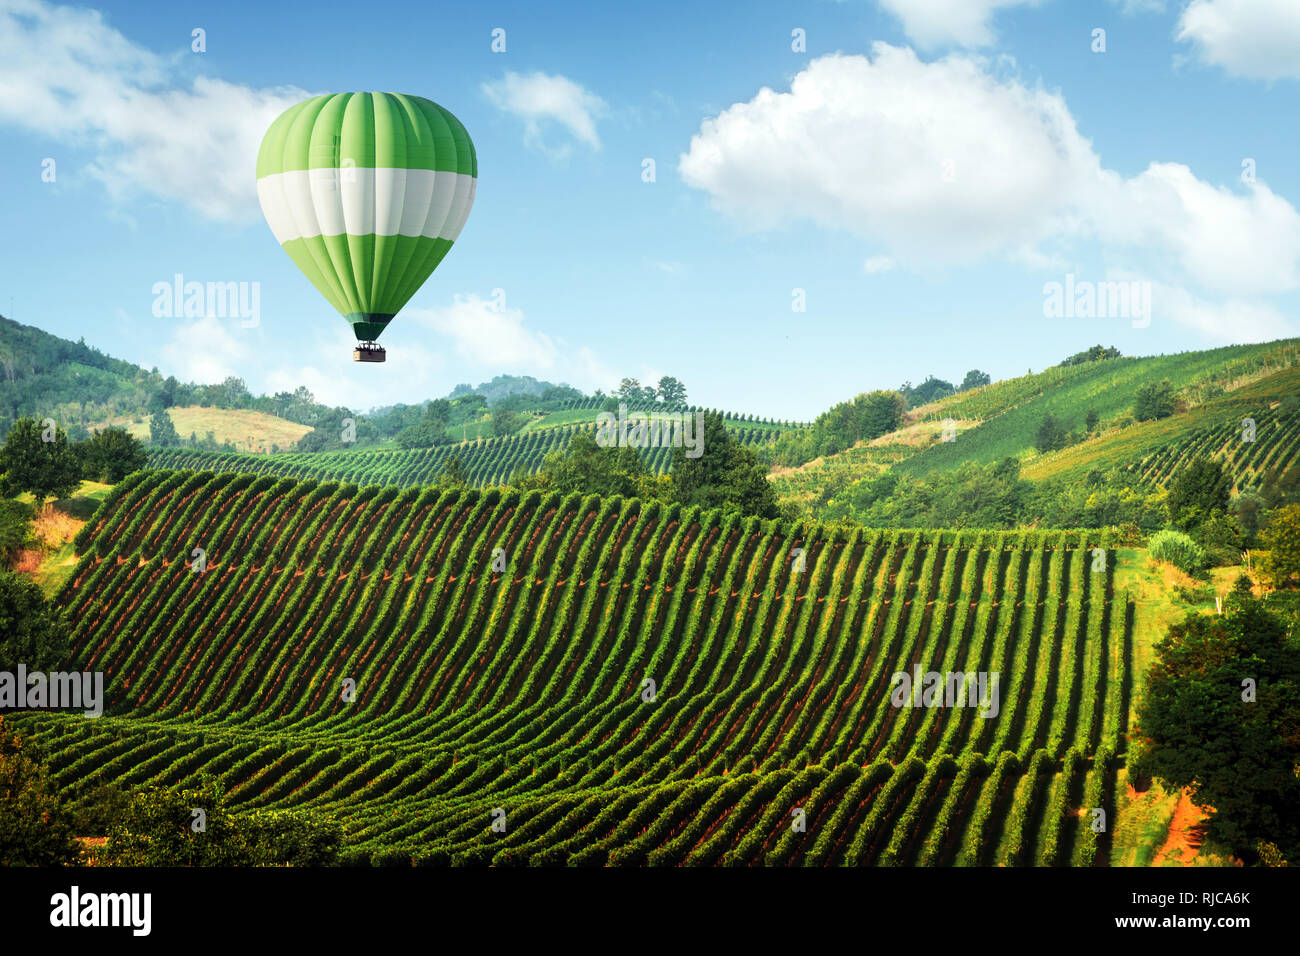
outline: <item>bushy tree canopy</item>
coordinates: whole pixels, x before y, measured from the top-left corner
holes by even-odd
[[[1161,779],[1169,789],[1193,788],[1192,802],[1213,809],[1207,832],[1249,858],[1261,841],[1271,842],[1293,861],[1300,857],[1300,734],[1300,652],[1288,636],[1288,627],[1254,600],[1234,591],[1222,615],[1191,614],[1156,645],[1156,659],[1148,673],[1138,718],[1142,740],[1137,761],[1141,771]]]

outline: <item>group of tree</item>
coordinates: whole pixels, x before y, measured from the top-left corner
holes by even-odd
[[[1177,402],[1174,387],[1167,378],[1159,382],[1142,384],[1137,390],[1133,412],[1134,419],[1140,422],[1170,417],[1177,409]]]
[[[1300,738],[1300,651],[1292,636],[1297,620],[1294,602],[1277,604],[1277,612],[1250,596],[1248,584],[1228,595],[1222,615],[1189,614],[1155,646],[1156,658],[1146,676],[1142,700],[1139,705],[1137,746],[1129,768],[1130,782],[1156,777],[1170,793],[1189,788],[1192,802],[1207,811],[1206,839],[1223,845],[1245,861],[1279,865],[1300,861]]]
[[[113,483],[145,465],[147,459],[141,444],[124,429],[112,427],[96,431],[85,441],[69,442],[66,432],[52,421],[40,422],[33,418],[20,418],[13,425],[0,448],[0,496],[9,497],[25,492],[33,495],[39,509],[47,498],[69,496],[85,480]]]
[[[1045,414],[1035,432],[1034,447],[1041,453],[1059,450],[1078,444],[1083,441],[1097,429],[1099,424],[1099,414],[1094,408],[1086,411],[1083,430],[1069,428],[1067,424],[1049,412]]]
[[[897,391],[905,398],[908,408],[915,408],[946,397],[990,384],[992,376],[978,369],[973,369],[968,371],[960,384],[955,386],[951,382],[929,375],[920,385],[912,386],[910,382],[904,382]]]
[[[773,488],[753,451],[735,440],[719,415],[704,413],[701,452],[697,457],[687,457],[685,446],[674,446],[668,476],[654,477],[637,449],[626,445],[602,448],[593,432],[584,430],[575,435],[565,450],[547,454],[537,474],[517,476],[511,483],[520,488],[572,493],[614,495],[664,501],[770,519],[780,515]]]
[[[665,404],[675,406],[685,406],[688,393],[683,383],[671,376],[662,376],[655,385],[642,386],[636,378],[624,377],[610,397],[615,400],[615,407],[619,401],[629,405]]]
[[[1059,363],[1060,367],[1067,367],[1080,365],[1096,361],[1123,357],[1116,347],[1104,347],[1099,344],[1070,356]]]
[[[1162,528],[1168,519],[1164,493],[1139,487],[1124,471],[1095,469],[1083,478],[1063,477],[1031,482],[1020,477],[1018,459],[986,464],[967,462],[952,471],[938,471],[918,478],[887,470],[853,480],[830,478],[808,508],[809,517],[831,520],[848,520],[871,527],[921,528],[958,527],[1005,529],[1029,526],[1066,528],[1128,526],[1148,532]]]
[[[840,403],[818,416],[808,429],[782,433],[772,452],[772,460],[779,465],[796,466],[821,456],[831,455],[852,447],[859,441],[868,441],[898,429],[902,423],[907,402],[901,392],[879,391],[860,394],[853,400]]]
[[[195,786],[179,789],[152,787],[124,794],[115,787],[97,788],[87,798],[58,788],[39,748],[11,728],[0,715],[0,867],[79,865],[87,859],[75,835],[89,824],[108,838],[92,857],[97,866],[163,867],[186,866],[327,866],[339,863],[343,837],[341,825],[329,814],[314,810],[232,810],[222,785],[212,777],[201,778]]]

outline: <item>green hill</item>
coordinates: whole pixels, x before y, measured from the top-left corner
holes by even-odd
[[[246,455],[181,448],[149,448],[149,467],[163,469],[196,469],[355,482],[360,485],[378,484],[407,487],[434,484],[451,458],[457,458],[465,482],[476,486],[505,485],[518,470],[530,474],[539,470],[545,453],[564,449],[579,430],[595,428],[592,413],[585,413],[584,423],[524,431],[516,435],[446,444],[427,449],[338,451],[309,454]],[[730,430],[742,444],[759,446],[772,443],[777,434],[776,429],[736,426]],[[666,474],[671,464],[671,447],[643,448],[641,453],[654,473]]]
[[[73,342],[0,316],[0,435],[8,431],[8,422],[24,416],[40,418],[51,417],[64,424],[85,423],[115,416],[143,413],[150,395],[162,381],[143,369],[107,355],[81,341]]]
[[[121,483],[75,541],[83,556],[58,597],[72,622],[72,664],[106,673],[106,716],[28,712],[13,719],[49,755],[56,784],[86,795],[102,784],[184,786],[206,773],[222,779],[236,808],[317,808],[344,822],[349,862],[452,864],[1042,865],[1105,862],[1110,845],[1065,808],[1110,805],[1124,748],[1131,675],[1131,603],[1112,586],[1116,555],[1096,574],[1094,548],[1110,545],[1098,534],[837,531],[616,498],[383,488],[240,475],[143,471]],[[925,671],[994,671],[1001,681],[983,710],[959,699],[950,707],[905,707],[892,700],[896,674],[917,664]],[[790,807],[807,808],[805,828],[790,827]],[[202,574],[187,564],[197,546],[207,552]]]
[[[1099,414],[1102,427],[1130,418],[1140,387],[1167,379],[1175,388],[1206,395],[1300,364],[1300,340],[1291,340],[1156,357],[1107,359],[1075,366],[1053,368],[1038,374],[1001,382],[938,402],[919,411],[922,419],[978,419],[981,423],[950,442],[938,441],[894,466],[900,473],[917,476],[936,470],[949,470],[969,461],[986,464],[1008,457],[1028,457],[1034,453],[1034,436],[1045,415],[1050,414],[1068,430],[1083,430],[1085,416],[1091,408]]]

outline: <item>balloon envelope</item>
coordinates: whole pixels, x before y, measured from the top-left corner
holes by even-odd
[[[262,209],[275,238],[320,292],[352,325],[358,341],[374,341],[443,259],[463,228],[474,198],[478,164],[471,139],[457,117],[430,100],[410,95],[378,92],[326,94],[293,105],[274,121],[262,140],[257,163],[257,188]]]

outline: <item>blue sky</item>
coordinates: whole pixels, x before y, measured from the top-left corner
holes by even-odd
[[[803,4],[427,4],[108,3],[92,7],[0,0],[0,313],[184,378],[203,381],[239,374],[257,392],[308,385],[321,399],[359,409],[444,395],[454,384],[509,372],[608,390],[622,377],[678,376],[702,405],[802,420],[860,391],[980,368],[1000,378],[1040,369],[1098,341],[1143,355],[1300,335],[1299,5],[1293,0],[825,0]],[[480,180],[474,207],[455,247],[384,335],[388,363],[356,367],[350,360],[351,331],[278,248],[260,213],[254,186],[255,149],[273,116],[307,94],[387,89],[431,97],[460,117],[476,143]],[[258,283],[259,319],[155,317],[153,287],[179,273],[188,281]],[[1044,285],[1133,281],[1152,291],[1151,316],[1047,316]],[[506,52],[492,52],[493,29],[505,29]],[[205,53],[191,50],[193,29],[205,30]],[[655,160],[655,181],[643,181],[644,160]]]

